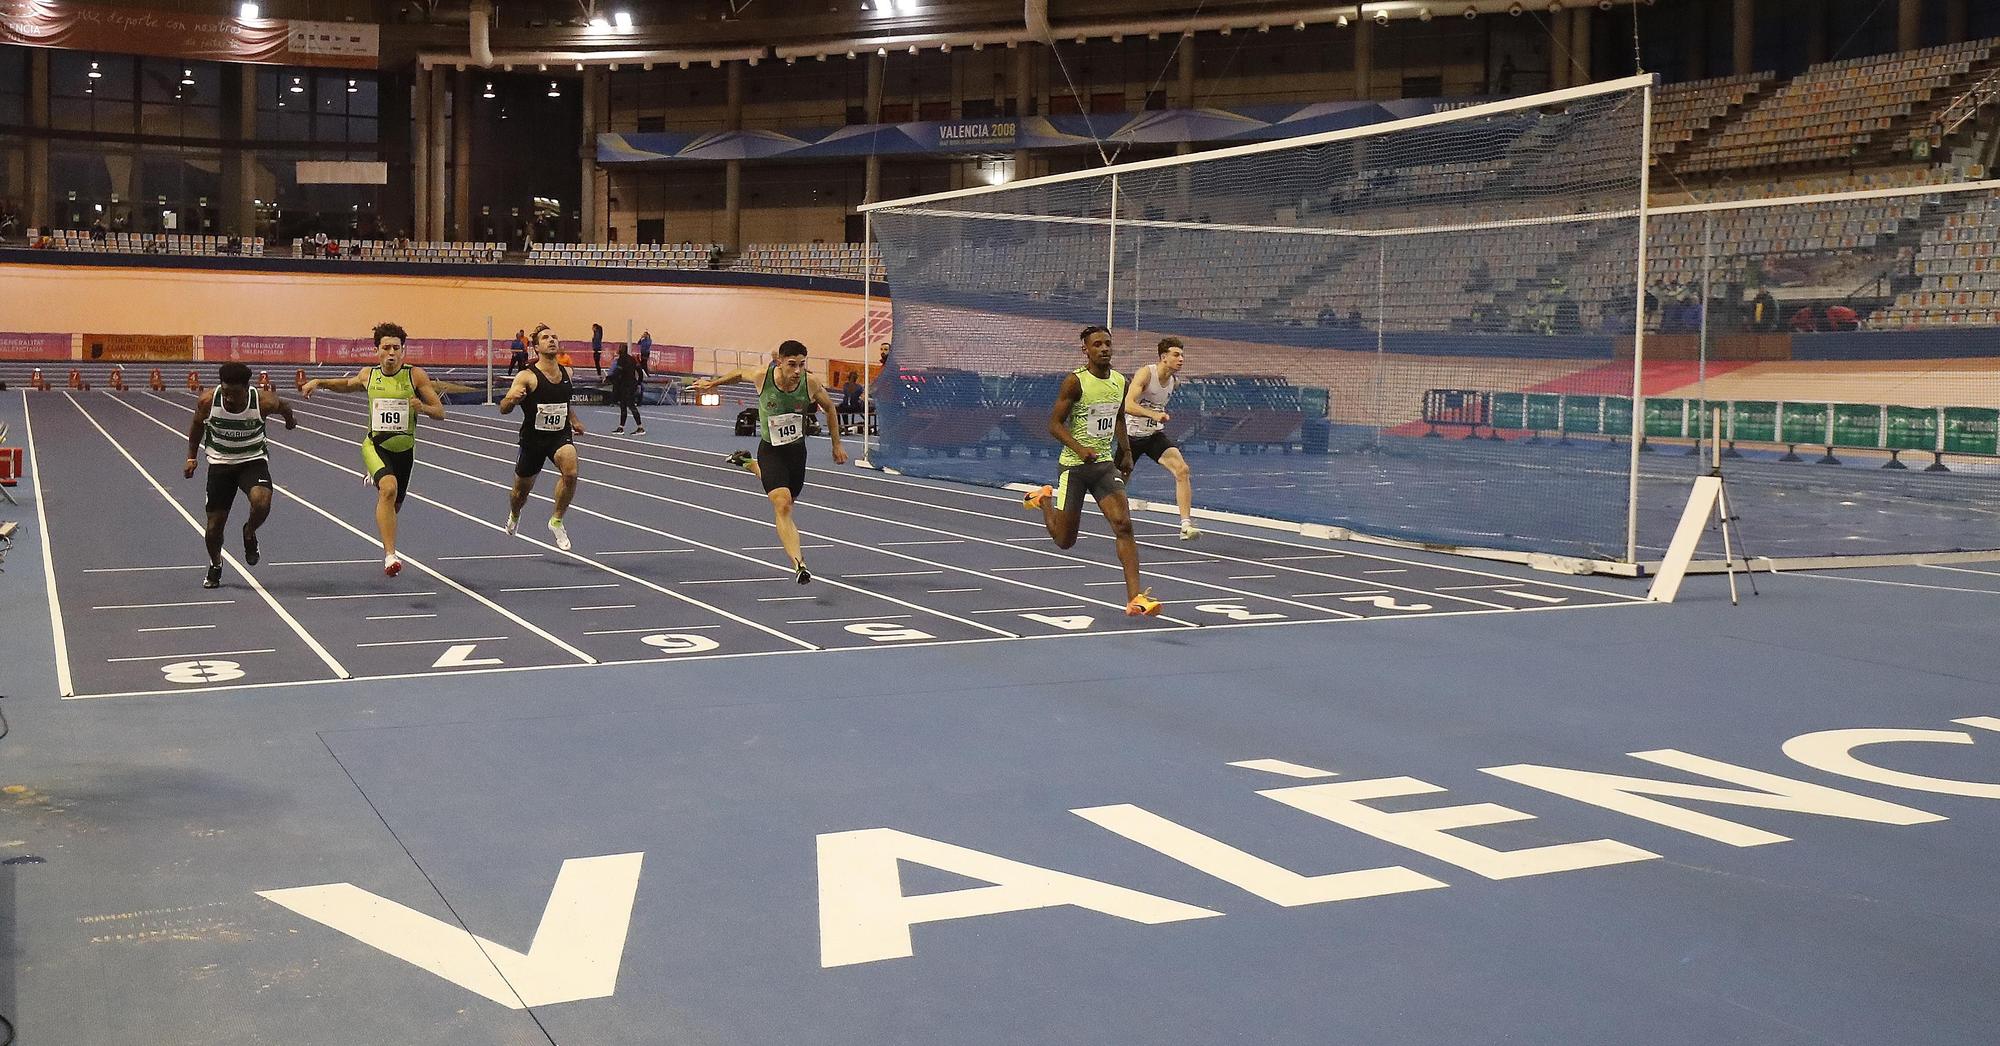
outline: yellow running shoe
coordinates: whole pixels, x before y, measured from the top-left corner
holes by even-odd
[[[1126,612],[1128,616],[1157,616],[1160,612],[1162,604],[1151,596],[1150,590],[1145,590],[1133,598],[1126,606]]]
[[[1040,511],[1047,500],[1054,495],[1053,487],[1046,484],[1025,496],[1022,502],[1024,509],[1031,511]]]

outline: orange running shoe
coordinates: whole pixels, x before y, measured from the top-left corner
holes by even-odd
[[[1024,509],[1031,511],[1040,511],[1047,500],[1054,495],[1053,487],[1046,484],[1025,496],[1022,502]]]
[[[1150,595],[1150,590],[1145,590],[1133,598],[1126,606],[1126,612],[1128,616],[1157,616],[1160,612],[1162,604]]]

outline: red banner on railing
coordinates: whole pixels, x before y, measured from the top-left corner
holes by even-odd
[[[67,360],[71,358],[71,334],[30,333],[0,333],[0,359],[15,360]]]
[[[379,27],[371,24],[273,19],[245,20],[225,15],[99,6],[84,3],[37,0],[0,0],[0,43],[78,50],[228,62],[365,69],[376,67],[379,50]]]
[[[208,361],[273,362],[307,363],[312,361],[312,339],[307,337],[207,335],[203,339],[203,358]]]

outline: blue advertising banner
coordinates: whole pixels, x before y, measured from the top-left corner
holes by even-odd
[[[843,126],[832,128],[704,132],[611,133],[598,135],[598,161],[605,165],[774,158],[812,159],[888,155],[981,153],[1066,148],[1100,141],[1117,144],[1272,140],[1325,132],[1476,105],[1490,98],[1303,103],[1248,107],[1238,110],[1210,109],[1151,110],[1134,113],[1082,114]]]

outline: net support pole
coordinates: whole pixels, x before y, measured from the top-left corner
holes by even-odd
[[[1710,341],[1710,310],[1712,301],[1711,280],[1713,249],[1713,212],[1705,212],[1704,219],[1700,290],[1700,320],[1697,367],[1697,394],[1701,404],[1700,413],[1706,414],[1706,366]],[[1695,447],[1698,455],[1702,444],[1703,429],[1697,417],[1695,428]]]
[[[1107,297],[1104,323],[1108,332],[1114,322],[1117,225],[1119,186],[1119,177],[1114,174],[1111,178],[1111,187],[1108,232],[1107,277]]]
[[[1644,432],[1643,373],[1646,313],[1645,305],[1648,276],[1648,216],[1650,185],[1649,163],[1652,143],[1652,112],[1654,88],[1650,82],[1642,87],[1641,140],[1638,161],[1640,167],[1637,218],[1638,223],[1633,351],[1633,373],[1627,509],[1625,563],[1637,563],[1638,504],[1640,480],[1640,445]]]
[[[493,403],[493,384],[494,380],[493,365],[493,318],[490,314],[486,317],[485,378],[485,403],[489,405]]]
[[[1374,393],[1371,411],[1374,416],[1374,444],[1379,451],[1386,415],[1382,405],[1386,364],[1385,351],[1386,257],[1387,239],[1379,239],[1376,279],[1377,296],[1376,301],[1375,332],[1376,349]]]
[[[865,466],[870,462],[869,443],[873,402],[871,377],[872,343],[872,211],[864,212],[864,233],[862,257],[863,306],[860,330],[863,396],[862,433],[862,451],[858,462]]]

